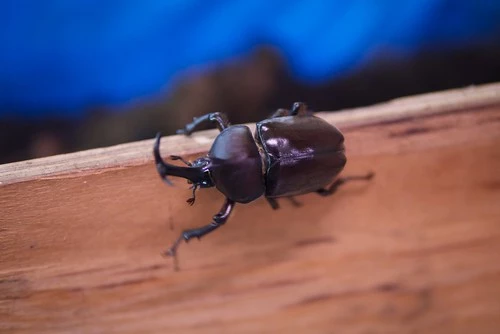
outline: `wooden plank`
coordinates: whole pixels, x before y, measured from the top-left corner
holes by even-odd
[[[316,113],[321,117],[341,128],[366,125],[373,125],[379,122],[397,121],[405,118],[422,117],[477,108],[500,103],[500,83],[491,84],[422,95],[401,98],[367,108],[359,108],[340,111],[333,113],[324,112]],[[0,165],[0,185],[36,179],[56,177],[67,174],[73,176],[78,173],[93,173],[97,170],[114,169],[147,164],[152,161],[151,149],[152,145],[152,139],[132,143],[62,155],[8,164]],[[162,155],[178,154],[195,155],[207,151],[219,131],[213,130],[197,132],[190,139],[183,136],[173,136],[162,139]],[[350,151],[355,154],[357,147],[353,146]],[[254,125],[248,124],[253,129]]]
[[[190,192],[183,180],[175,181],[175,187],[166,187],[157,176],[151,158],[151,141],[141,142],[0,166],[0,331],[30,333],[100,332],[111,333],[161,332],[178,333],[472,333],[498,333],[500,329],[500,111],[500,84],[410,98],[322,117],[340,126],[345,134],[349,160],[345,175],[376,171],[376,178],[370,183],[348,185],[329,199],[310,195],[299,197],[303,207],[295,208],[284,200],[280,211],[272,211],[264,200],[238,206],[227,225],[201,242],[194,241],[180,249],[180,272],[172,271],[172,261],[158,256],[182,229],[205,224],[221,205],[222,197],[215,190],[200,190],[195,207],[185,205]],[[188,139],[176,136],[163,139],[164,154],[195,155],[207,149],[215,133],[209,130]]]

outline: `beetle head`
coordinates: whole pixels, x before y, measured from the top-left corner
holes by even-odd
[[[167,184],[172,185],[172,184],[168,178],[169,174],[171,176],[182,177],[187,179],[189,183],[204,188],[212,187],[213,183],[210,176],[209,171],[210,160],[205,157],[198,158],[188,167],[182,167],[167,163],[161,157],[159,150],[161,134],[157,133],[153,151],[157,170],[160,176]]]

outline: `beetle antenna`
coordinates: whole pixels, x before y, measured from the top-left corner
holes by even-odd
[[[190,166],[191,167],[183,167],[170,164],[165,162],[162,158],[160,154],[160,142],[161,134],[157,133],[154,145],[153,152],[155,160],[156,166],[158,172],[161,177],[167,184],[172,185],[170,181],[167,177],[168,175],[185,178],[195,184],[199,183],[205,180],[206,176],[202,168]]]
[[[181,157],[176,155],[170,155],[170,159],[175,160],[179,160],[183,162],[185,164],[190,167],[192,167],[192,163],[188,161],[187,161]]]

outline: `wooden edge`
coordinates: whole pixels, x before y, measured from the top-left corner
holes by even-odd
[[[340,128],[345,128],[368,125],[404,119],[434,115],[460,110],[477,108],[500,103],[500,83],[493,83],[484,85],[400,98],[384,103],[367,107],[343,110],[336,112],[323,112],[316,114]],[[152,154],[153,140],[145,140],[136,142],[48,157],[0,165],[0,186],[28,180],[79,176],[83,173],[93,173],[150,163],[153,159]],[[162,138],[161,146],[162,155],[192,155],[208,151],[218,132],[217,130],[208,130],[199,132],[190,137],[175,135]],[[247,124],[253,131],[255,125]]]

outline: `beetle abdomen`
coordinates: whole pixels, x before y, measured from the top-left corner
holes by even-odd
[[[344,150],[344,138],[339,130],[322,119],[312,116],[284,116],[265,120],[257,123],[256,139],[266,154],[266,173],[265,177],[266,189],[266,196],[270,197],[291,196],[315,191],[329,184],[342,170],[346,162]]]
[[[264,194],[264,181],[262,171],[262,159],[260,155],[256,144],[248,127],[241,125],[235,125],[227,128],[218,135],[208,155],[211,161],[210,173],[216,188],[230,199],[237,202],[243,203],[247,203],[256,199]]]

